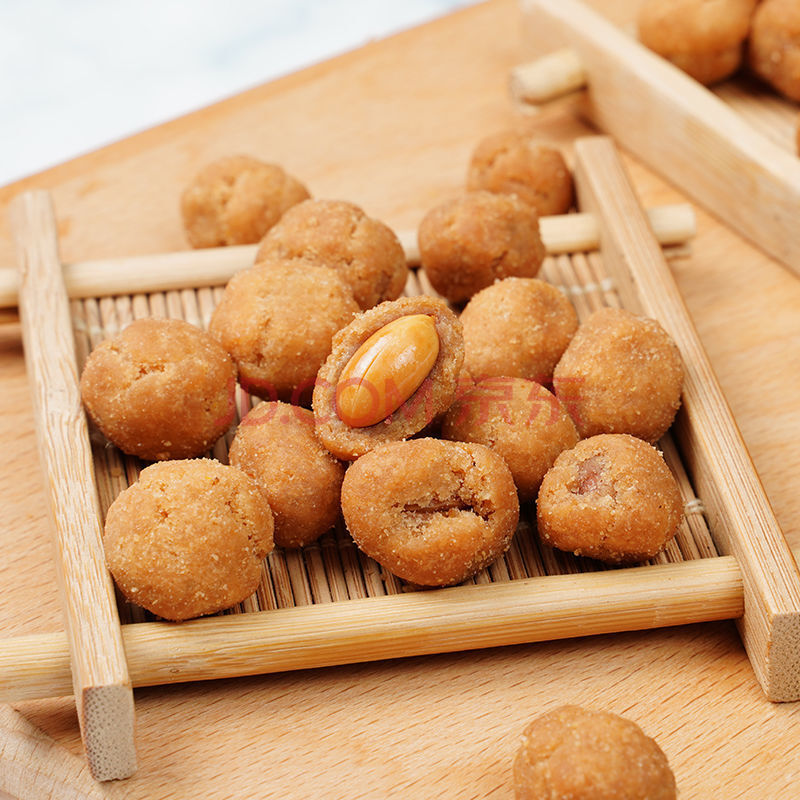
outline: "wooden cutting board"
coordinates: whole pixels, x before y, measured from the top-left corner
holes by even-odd
[[[107,797],[318,798],[508,798],[511,794],[511,762],[523,725],[543,710],[567,701],[607,709],[633,718],[664,747],[677,775],[683,798],[792,798],[800,773],[800,705],[770,705],[760,692],[732,622],[190,685],[137,690],[139,772],[129,781],[102,787]],[[183,249],[176,196],[199,165],[219,155],[242,151],[280,163],[306,181],[315,196],[348,198],[396,228],[413,228],[428,208],[461,190],[469,152],[481,136],[512,124],[534,131],[544,140],[565,144],[589,130],[563,106],[534,117],[515,111],[505,89],[509,69],[533,54],[519,42],[520,13],[513,0],[495,0],[256,89],[0,190],[3,212],[13,194],[36,186],[54,191],[65,261]],[[671,263],[786,535],[794,547],[800,546],[800,448],[800,280],[699,211],[699,232],[689,257]],[[0,630],[6,635],[58,630],[61,626],[18,327],[0,327],[0,434],[6,446],[0,473]],[[72,699],[19,704],[29,721],[77,755],[81,749]],[[636,185],[647,205],[685,199],[661,180],[629,160]],[[596,0],[594,5],[621,22],[630,18],[632,0]],[[0,221],[0,265],[13,263],[5,212]]]

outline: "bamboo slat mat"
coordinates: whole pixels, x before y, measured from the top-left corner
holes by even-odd
[[[301,606],[411,591],[416,588],[397,578],[356,548],[341,519],[336,527],[311,544],[298,550],[277,548],[264,560],[261,581],[255,593],[241,604],[223,613],[230,614]],[[78,362],[81,370],[90,350],[134,320],[148,317],[183,319],[205,330],[224,287],[215,287],[70,301]],[[477,584],[494,583],[539,576],[590,572],[609,568],[596,561],[562,552],[538,541],[534,505],[523,505],[518,530],[507,553],[467,582]],[[597,251],[546,258],[539,277],[560,288],[571,299],[580,321],[602,306],[621,307],[620,299]],[[646,563],[671,563],[718,556],[703,514],[703,504],[694,491],[669,433],[659,445],[680,486],[686,514],[677,536],[659,556]],[[103,517],[118,494],[134,482],[147,463],[124,454],[109,444],[96,429],[92,434],[94,463]],[[237,386],[235,424],[213,449],[212,456],[227,464],[227,451],[239,420],[258,400]],[[122,624],[155,620],[153,615],[116,594]],[[405,288],[405,295],[435,294],[423,271],[412,270]]]

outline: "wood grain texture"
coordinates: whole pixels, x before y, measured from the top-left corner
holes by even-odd
[[[90,769],[98,780],[126,778],[136,769],[133,736],[133,701],[112,584],[105,563],[101,539],[100,512],[94,479],[87,424],[81,404],[69,308],[58,255],[55,217],[50,199],[46,192],[30,192],[17,197],[11,210],[19,257],[19,299],[26,363],[32,395],[39,455],[47,489],[54,545],[54,555],[69,644],[74,694]]]
[[[84,760],[74,755],[44,734],[17,712],[9,706],[0,706],[0,798],[7,796],[29,800],[99,800],[105,796],[99,785],[94,781]]]
[[[132,685],[143,686],[233,677],[547,640],[740,617],[744,608],[740,569],[732,557],[719,557],[606,572],[556,575],[477,586],[458,586],[434,592],[419,592],[194,620],[178,625],[160,622],[127,624],[122,628]],[[57,634],[2,640],[0,646],[0,703],[62,695],[70,690],[66,640]]]
[[[511,798],[511,764],[521,731],[532,717],[565,701],[618,712],[638,722],[667,752],[684,799],[794,800],[800,775],[800,705],[767,703],[756,681],[733,623],[723,622],[237,679],[136,690],[139,771],[126,782],[102,785],[107,797],[140,800],[202,796],[216,800],[272,797],[379,798]],[[571,138],[591,132],[566,106],[534,115],[513,108],[505,91],[510,69],[535,54],[521,38],[521,18],[516,0],[495,0],[252,91],[0,190],[0,207],[25,188],[49,188],[54,194],[64,259],[70,262],[177,250],[185,246],[177,206],[178,193],[205,161],[230,152],[245,152],[283,164],[308,182],[316,196],[350,199],[397,229],[412,228],[429,208],[461,191],[470,152],[480,137],[511,126],[568,149]],[[800,545],[800,450],[800,373],[797,326],[800,280],[700,210],[692,254],[670,264],[786,534]],[[0,435],[6,447],[0,470],[0,529],[3,636],[53,632],[61,627],[19,330],[0,330]],[[26,718],[78,756],[82,750],[72,699],[20,703]],[[632,177],[646,205],[683,202],[686,198],[628,157]],[[593,5],[624,24],[638,0],[595,0]],[[4,214],[0,214],[0,264],[14,263]]]
[[[800,163],[795,154],[780,147],[709,90],[617,28],[580,0],[522,0],[531,44],[539,50],[569,47],[579,56],[588,77],[586,103],[582,106],[588,118],[645,162],[682,188],[686,193],[800,275],[800,238],[797,234],[796,212],[800,202]]]
[[[742,569],[745,591],[745,613],[739,627],[758,678],[770,700],[787,701],[800,699],[800,573],[764,491],[681,296],[611,139],[593,136],[575,142],[576,188],[582,206],[592,211],[601,221],[602,253],[609,272],[615,279],[626,306],[658,320],[677,343],[685,366],[684,389],[676,433],[699,496],[703,498],[711,532],[721,552],[734,555]]]

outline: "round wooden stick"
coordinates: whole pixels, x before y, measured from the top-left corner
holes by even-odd
[[[63,276],[69,297],[77,298],[162,291],[191,287],[195,288],[222,285],[236,272],[252,265],[258,245],[244,245],[121,258],[86,261],[63,265]],[[542,236],[548,252],[553,255],[570,252],[590,251],[599,248],[599,236],[597,223],[590,214],[571,214],[559,216],[544,217],[540,220]],[[687,204],[657,206],[647,212],[657,240],[664,246],[684,243],[696,234],[696,220],[692,207]],[[18,282],[15,269],[0,269],[0,308],[14,307],[17,302]],[[420,264],[415,230],[398,234],[411,266]],[[11,320],[0,317],[0,323]]]
[[[584,88],[587,81],[587,75],[582,61],[577,51],[567,48],[555,52],[529,63],[519,65],[512,70],[510,76],[510,91],[515,100],[532,104],[543,104]]]
[[[743,612],[743,591],[740,570],[732,557],[717,557],[675,563],[569,575],[552,575],[477,586],[472,585],[193,620],[179,624],[159,622],[127,624],[122,629],[130,676],[134,687],[259,674],[382,659],[540,641],[740,617]],[[0,702],[69,694],[71,690],[67,644],[64,634],[43,634],[0,641]]]

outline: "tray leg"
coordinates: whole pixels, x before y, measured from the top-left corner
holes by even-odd
[[[31,387],[39,455],[47,491],[57,571],[69,645],[74,692],[84,745],[91,773],[98,781],[129,777],[135,770],[133,698],[112,582],[105,566],[99,508],[86,419],[82,409],[68,300],[61,273],[55,216],[48,192],[28,192],[15,199],[10,209],[19,262],[19,304],[27,370]]]

